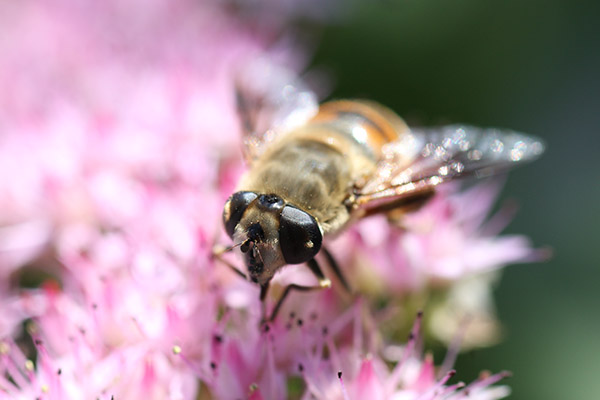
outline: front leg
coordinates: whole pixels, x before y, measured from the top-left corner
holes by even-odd
[[[331,253],[327,249],[326,247],[322,247],[322,252],[327,260],[328,263],[341,284],[345,288],[346,292],[351,294],[352,290],[342,271],[339,266],[339,265]]]
[[[326,289],[331,287],[331,282],[323,273],[319,265],[315,259],[312,259],[307,263],[309,268],[317,278],[319,282],[317,286],[306,286],[295,284],[291,284],[286,287],[282,295],[277,302],[270,316],[268,321],[271,322],[275,319],[284,301],[291,291],[294,290],[303,292]],[[267,284],[263,294],[262,286],[261,289],[261,301],[265,295],[266,297]]]
[[[292,290],[303,291],[303,292],[323,289],[331,287],[331,281],[327,278],[326,278],[319,265],[315,259],[311,259],[307,264],[309,268],[317,278],[319,282],[317,286],[306,286],[295,284],[290,284],[285,288],[283,293],[277,302],[267,322],[272,322],[276,317],[284,301]],[[246,274],[222,256],[233,249],[231,248],[233,247],[213,246],[212,257],[230,268],[235,273],[246,280],[250,280]],[[263,318],[267,315],[266,308],[266,298],[270,285],[270,281],[260,286],[260,298]]]
[[[212,251],[212,258],[213,258],[219,261],[230,268],[234,272],[246,280],[249,280],[249,277],[242,271],[230,262],[223,257],[224,254],[232,250],[235,247],[225,247],[221,245],[214,245]]]

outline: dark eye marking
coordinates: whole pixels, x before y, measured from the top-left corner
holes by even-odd
[[[286,205],[281,212],[279,231],[280,248],[287,264],[296,264],[306,262],[312,259],[317,254],[321,247],[322,241],[322,236],[317,221],[309,214],[302,210],[290,205]]]
[[[255,192],[242,191],[235,193],[230,197],[225,205],[223,215],[223,221],[226,231],[230,237],[233,237],[234,232],[244,213],[247,208],[258,196]]]

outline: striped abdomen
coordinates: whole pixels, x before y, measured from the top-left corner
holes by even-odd
[[[374,161],[378,161],[381,155],[381,147],[387,143],[397,140],[399,136],[409,129],[402,119],[395,113],[389,109],[375,102],[359,100],[342,100],[325,103],[321,106],[317,115],[309,123],[327,124],[333,129],[341,133],[364,150]]]

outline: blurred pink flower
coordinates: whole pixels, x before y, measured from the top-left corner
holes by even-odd
[[[332,243],[340,258],[348,259],[348,264],[354,264],[355,283],[365,290],[388,294],[417,292],[427,287],[446,286],[462,278],[496,270],[512,263],[533,261],[544,257],[543,253],[533,248],[526,236],[516,235],[497,236],[511,218],[502,209],[498,215],[488,219],[500,188],[500,184],[492,182],[480,184],[460,193],[455,187],[447,187],[437,193],[435,197],[420,210],[403,216],[400,227],[390,224],[384,216],[372,217],[357,224],[350,233]]]
[[[122,5],[118,2],[84,3],[64,0],[52,4],[30,3],[3,5],[0,17],[2,29],[0,74],[4,86],[0,110],[0,274],[2,290],[1,322],[3,369],[13,381],[0,383],[0,392],[12,397],[73,398],[196,398],[198,375],[172,349],[178,347],[208,370],[216,317],[220,287],[208,258],[214,238],[221,231],[220,216],[226,194],[214,189],[229,190],[239,161],[220,167],[222,160],[239,160],[238,123],[234,107],[232,76],[239,63],[264,52],[273,35],[243,23],[218,2],[168,2],[160,0]],[[27,291],[9,286],[8,276],[28,262],[51,272],[60,283],[60,287]],[[22,320],[33,318],[31,335],[38,351],[37,368],[33,368],[10,337],[17,334]],[[31,311],[26,298],[39,298],[41,303]]]
[[[533,248],[528,238],[521,235],[498,235],[510,220],[513,212],[511,205],[506,205],[490,218],[490,213],[501,187],[498,181],[477,184],[465,191],[458,191],[456,186],[443,187],[431,201],[416,212],[402,216],[399,226],[388,221],[384,215],[362,221],[332,243],[333,250],[344,267],[352,286],[376,301],[384,300],[396,306],[388,317],[394,324],[394,330],[402,333],[410,322],[412,312],[421,309],[427,310],[426,332],[443,342],[450,343],[458,331],[462,331],[464,348],[487,346],[498,341],[500,336],[500,324],[496,319],[491,291],[497,277],[495,272],[509,264],[538,261],[547,257],[546,251]]]
[[[222,206],[242,171],[238,119],[234,108],[233,75],[244,61],[265,54],[298,66],[305,55],[289,45],[276,53],[269,49],[293,13],[304,5],[275,6],[267,0],[257,10],[244,3],[149,0],[142,2],[107,1],[99,3],[57,0],[49,3],[8,3],[0,6],[0,51],[4,56],[0,68],[0,210],[0,397],[54,399],[111,398],[194,399],[207,393],[217,398],[287,399],[292,379],[302,379],[303,398],[433,398],[465,395],[434,370],[433,359],[414,350],[420,319],[409,342],[402,347],[381,334],[368,298],[354,299],[332,290],[290,296],[276,321],[263,326],[257,288],[211,260],[212,244],[225,241],[221,225]],[[488,187],[461,194],[443,192],[427,207],[405,220],[410,229],[402,232],[381,219],[366,220],[338,240],[338,254],[353,283],[366,282],[361,288],[368,294],[372,283],[392,297],[442,284],[451,286],[467,275],[533,257],[524,238],[498,238],[481,230],[495,194]],[[273,296],[287,283],[315,279],[301,266],[289,266],[274,279]],[[495,375],[471,385],[470,394],[492,399],[507,394],[504,387],[488,388],[502,375]],[[24,289],[17,279],[28,272],[28,265],[47,272],[51,277],[37,289]]]

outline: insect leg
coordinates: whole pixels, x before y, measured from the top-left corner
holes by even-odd
[[[234,265],[223,257],[223,253],[224,254],[232,250],[235,247],[214,246],[212,252],[212,256],[217,260],[221,262],[230,268],[234,272],[246,280],[249,280],[248,276]],[[265,299],[269,289],[270,281],[260,286],[260,298],[262,310],[263,320],[265,319],[266,313]],[[272,317],[270,320],[274,319]]]
[[[315,275],[318,278],[319,284],[318,286],[304,286],[295,284],[291,284],[286,287],[282,295],[277,302],[270,316],[269,321],[273,321],[277,315],[284,301],[291,291],[294,290],[305,292],[308,291],[319,290],[331,287],[331,281],[325,277],[321,269],[316,260],[312,259],[307,263],[310,269]],[[261,297],[262,295],[262,287],[261,289]]]
[[[348,293],[352,293],[350,286],[347,281],[337,262],[330,252],[323,246],[321,250],[326,258],[328,263],[336,276],[342,285]]]
[[[363,195],[357,200],[358,208],[362,209],[361,217],[366,217],[380,213],[384,213],[396,210],[402,210],[402,212],[407,212],[418,211],[435,193],[433,188],[423,184],[422,188],[414,189],[412,192],[402,193],[406,190],[401,187],[387,189],[367,195]]]
[[[268,291],[270,283],[270,281],[269,281],[264,284],[260,286],[260,297],[262,314],[263,322],[266,315],[266,305],[265,301]],[[269,320],[272,321],[273,317]]]
[[[307,264],[309,268],[317,278],[319,281],[320,286],[323,282],[327,282],[327,286],[328,288],[331,284],[330,280],[327,278],[325,276],[316,260],[313,258],[307,262]]]
[[[222,256],[233,248],[229,247],[226,247],[215,245],[212,250],[212,257],[219,261],[230,268],[234,272],[246,280],[249,280],[248,276],[242,271]]]

